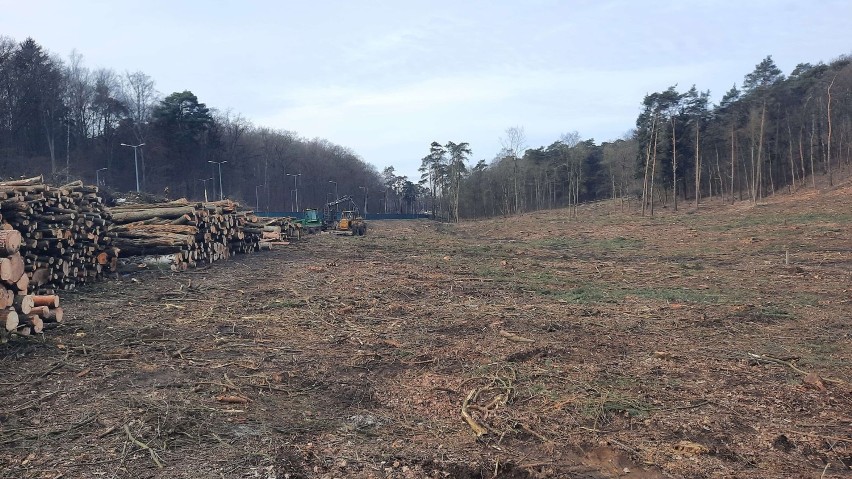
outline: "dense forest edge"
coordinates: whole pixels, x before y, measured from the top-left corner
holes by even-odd
[[[107,68],[89,69],[75,50],[64,60],[29,38],[21,42],[0,35],[0,180],[42,174],[51,182],[62,183],[78,179],[118,192],[136,190],[158,196],[196,199],[230,197],[262,211],[290,211],[319,206],[337,196],[351,195],[370,212],[428,212],[443,220],[490,217],[579,204],[608,198],[632,199],[632,207],[650,216],[658,207],[696,207],[709,197],[724,202],[757,201],[776,192],[816,186],[818,176],[830,186],[840,177],[849,175],[852,155],[852,57],[846,54],[828,63],[801,63],[785,76],[769,55],[712,106],[709,91],[675,86],[644,96],[635,126],[620,139],[598,143],[575,132],[566,133],[549,145],[530,148],[522,126],[507,128],[500,140],[501,150],[491,158],[474,161],[471,146],[467,142],[443,141],[425,142],[419,179],[398,175],[392,165],[380,171],[349,148],[319,138],[305,139],[294,132],[255,125],[240,114],[209,107],[189,90],[164,95],[156,90],[154,79],[140,71],[119,73]]]

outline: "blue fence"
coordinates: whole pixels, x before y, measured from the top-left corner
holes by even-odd
[[[430,218],[428,214],[410,214],[379,213],[375,214],[369,214],[365,215],[365,220],[405,220]],[[304,212],[288,212],[255,212],[256,215],[262,217],[291,217],[301,219],[304,217]],[[317,217],[321,218],[324,216],[320,212]]]

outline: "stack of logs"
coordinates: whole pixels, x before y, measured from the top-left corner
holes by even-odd
[[[302,230],[301,224],[296,222],[292,217],[276,217],[274,218],[266,218],[256,224],[250,226],[247,230],[252,232],[261,236],[260,245],[261,249],[268,249],[271,245],[284,244],[289,244],[288,240],[297,240],[301,238]]]
[[[144,255],[166,256],[173,270],[182,270],[204,263],[226,258],[235,253],[247,253],[257,250],[263,234],[293,235],[299,232],[290,220],[263,223],[250,211],[239,211],[239,205],[229,200],[207,203],[191,203],[184,199],[165,203],[124,205],[106,209],[95,186],[85,186],[79,181],[56,187],[45,184],[42,177],[0,182],[0,334],[0,341],[6,341],[12,334],[25,335],[41,332],[46,324],[62,321],[63,314],[56,291],[72,289],[78,284],[96,279],[117,268],[118,255],[125,257]]]
[[[113,225],[110,231],[113,245],[120,249],[122,256],[166,256],[172,270],[178,271],[226,258],[235,253],[247,253],[257,250],[261,233],[257,227],[257,217],[250,211],[238,211],[239,205],[229,200],[204,203],[193,203],[183,199],[165,203],[121,205],[110,209]]]
[[[63,321],[63,312],[59,305],[59,297],[55,295],[27,295],[30,284],[29,276],[25,272],[25,262],[20,253],[22,238],[20,232],[14,229],[1,229],[0,234],[0,325],[0,342],[6,342],[12,334],[24,336],[42,332],[46,323],[53,323]]]
[[[40,177],[0,183],[0,230],[17,230],[23,239],[18,254],[23,260],[30,291],[46,295],[53,295],[58,290],[73,289],[76,285],[97,279],[116,265],[118,251],[109,244],[110,240],[106,235],[109,224],[109,217],[95,186],[85,186],[79,181],[59,187],[50,187]]]

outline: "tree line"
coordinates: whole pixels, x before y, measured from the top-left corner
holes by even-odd
[[[162,96],[155,88],[155,80],[141,71],[120,73],[106,68],[88,69],[76,51],[65,60],[49,53],[31,37],[19,43],[8,37],[0,37],[0,177],[44,174],[56,184],[79,178],[118,191],[134,191],[138,185],[143,193],[196,199],[230,197],[265,211],[291,211],[308,207],[318,207],[337,196],[352,195],[363,208],[366,192],[377,192],[368,198],[370,210],[378,211],[387,208],[383,201],[399,209],[395,189],[385,194],[385,178],[350,149],[322,139],[305,139],[293,132],[256,126],[238,114],[209,107],[188,90]]]
[[[634,128],[620,139],[599,143],[570,131],[546,147],[528,148],[523,127],[509,127],[500,141],[501,151],[489,161],[481,160],[471,166],[468,144],[433,142],[419,169],[428,207],[439,217],[448,220],[515,214],[526,211],[568,206],[573,215],[579,203],[610,198],[635,199],[643,214],[653,214],[655,205],[666,204],[676,209],[688,199],[697,207],[702,198],[714,197],[733,202],[739,200],[757,201],[780,190],[816,185],[816,176],[825,175],[830,186],[838,171],[849,171],[852,149],[852,58],[845,55],[827,64],[801,63],[786,77],[769,55],[744,77],[740,87],[735,84],[716,105],[710,105],[710,93],[693,87],[681,92],[676,85],[645,96]]]
[[[141,71],[118,73],[107,68],[89,69],[76,51],[65,60],[51,54],[29,37],[21,43],[0,35],[0,177],[44,174],[57,183],[79,178],[119,191],[140,191],[194,199],[230,197],[266,211],[286,211],[320,206],[338,196],[353,195],[358,206],[372,213],[429,213],[446,221],[521,213],[526,211],[569,206],[572,215],[581,202],[617,197],[651,215],[661,203],[677,208],[689,199],[696,207],[704,197],[757,201],[783,188],[814,187],[817,175],[825,174],[830,184],[839,171],[848,169],[852,155],[852,61],[845,55],[827,64],[800,64],[786,77],[768,56],[712,106],[709,92],[692,87],[682,92],[677,85],[644,96],[635,127],[619,139],[599,143],[572,130],[546,146],[529,147],[523,126],[507,127],[495,156],[474,162],[472,148],[466,141],[433,141],[421,161],[419,180],[397,174],[392,165],[380,172],[350,149],[319,138],[306,139],[291,131],[256,126],[239,114],[209,107],[188,89],[163,96],[155,88],[155,80]]]

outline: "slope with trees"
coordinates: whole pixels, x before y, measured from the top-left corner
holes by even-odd
[[[85,66],[82,55],[74,50],[66,60],[51,54],[31,38],[19,43],[8,37],[0,37],[0,173],[4,177],[45,174],[56,183],[78,178],[120,191],[136,190],[137,178],[142,192],[197,198],[226,196],[256,205],[263,211],[295,210],[297,188],[300,208],[322,205],[334,194],[363,195],[365,191],[382,191],[385,182],[377,170],[349,149],[320,138],[306,139],[292,132],[255,126],[239,115],[209,107],[189,89],[162,96],[155,88],[155,80],[141,71],[120,73],[104,68],[91,70]],[[370,209],[380,211],[379,195],[369,197]],[[222,186],[219,192],[218,165],[222,165]],[[417,192],[408,192],[410,209],[414,209],[412,196]],[[132,150],[121,145],[144,145]]]

